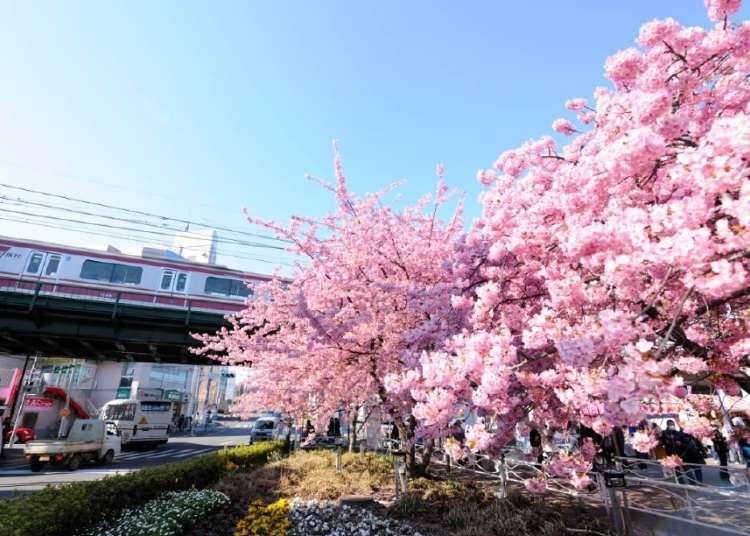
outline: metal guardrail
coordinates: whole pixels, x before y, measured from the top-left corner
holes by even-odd
[[[632,534],[631,512],[638,512],[731,534],[750,535],[750,479],[746,468],[728,467],[729,480],[725,483],[715,484],[690,481],[690,470],[701,469],[705,475],[721,471],[717,465],[685,466],[681,469],[673,470],[664,467],[659,461],[634,458],[618,458],[613,468],[615,473],[592,471],[588,473],[593,483],[587,490],[577,490],[565,479],[556,477],[545,470],[545,466],[528,460],[525,454],[517,450],[506,450],[498,459],[480,454],[468,455],[456,465],[442,448],[436,446],[433,450],[433,462],[498,480],[501,495],[507,493],[509,484],[523,485],[530,478],[543,479],[549,492],[566,494],[600,504],[607,509],[617,533],[623,535]],[[382,447],[386,450],[398,449],[398,441],[385,440]],[[418,444],[414,446],[419,457],[424,450],[424,445]]]

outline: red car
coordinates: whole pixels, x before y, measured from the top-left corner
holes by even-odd
[[[34,430],[29,428],[19,427],[16,431],[16,441],[19,443],[25,443],[35,439],[35,434]],[[3,440],[5,443],[9,443],[11,438],[12,427],[4,427]]]

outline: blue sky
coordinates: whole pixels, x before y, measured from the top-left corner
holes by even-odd
[[[708,25],[702,0],[490,2],[413,1],[239,2],[0,2],[0,181],[183,218],[243,228],[242,207],[267,218],[285,220],[293,213],[319,215],[331,208],[331,199],[303,176],[331,177],[331,139],[339,138],[352,189],[363,194],[396,180],[407,181],[401,192],[408,202],[433,188],[435,163],[444,162],[449,184],[466,192],[469,218],[477,216],[475,170],[490,165],[501,151],[548,132],[552,121],[565,113],[562,106],[567,97],[589,96],[595,86],[603,84],[603,63],[608,54],[631,45],[643,21],[671,16],[686,24]],[[80,245],[131,244],[120,240],[0,221],[0,233]],[[269,272],[271,264],[225,257],[222,262],[241,268]],[[233,246],[224,251],[272,259],[284,258],[283,254]],[[749,18],[747,6],[735,20]]]

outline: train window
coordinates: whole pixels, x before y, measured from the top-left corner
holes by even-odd
[[[81,278],[109,282],[111,278],[114,265],[111,263],[107,263],[90,260],[86,260],[83,264],[80,275]]]
[[[35,252],[31,256],[28,263],[27,267],[26,272],[34,274],[38,273],[42,264],[43,254]]]
[[[187,273],[179,273],[177,277],[175,287],[175,291],[180,292],[184,292],[186,287],[188,275]]]
[[[210,294],[219,294],[229,296],[234,296],[245,297],[251,294],[250,290],[243,281],[239,280],[224,278],[208,277],[206,280],[205,289],[205,293]]]
[[[116,283],[135,284],[139,284],[141,280],[142,270],[143,268],[125,265],[115,264],[114,267],[111,282]]]
[[[170,270],[163,270],[162,273],[161,285],[160,286],[161,290],[170,290],[172,286],[173,276],[174,278],[174,272]]]
[[[60,255],[49,254],[48,257],[44,274],[47,276],[55,276],[58,272],[61,259]]]
[[[90,260],[86,260],[83,264],[80,275],[81,278],[115,283],[136,284],[140,283],[143,269],[139,267],[96,261]]]

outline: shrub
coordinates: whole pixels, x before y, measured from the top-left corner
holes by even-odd
[[[169,491],[179,491],[193,488],[201,489],[215,482],[234,464],[241,470],[248,470],[265,463],[271,453],[281,448],[281,443],[270,442],[256,445],[231,448],[185,461],[148,468],[125,475],[106,477],[102,480],[74,483],[61,486],[51,486],[39,491],[10,500],[0,502],[0,524],[3,536],[69,536],[82,533],[126,509],[133,509]]]
[[[274,453],[281,453],[283,448],[283,442],[279,441],[268,441],[245,446],[241,446],[224,449],[217,454],[227,465],[237,466],[240,471],[247,471],[255,468],[267,462],[270,456]]]
[[[105,523],[88,533],[88,536],[141,536],[146,534],[156,536],[177,536],[182,534],[183,530],[208,514],[229,502],[229,498],[224,494],[214,490],[207,489],[199,491],[195,490],[176,492],[169,492],[137,508],[127,511],[114,521]]]
[[[272,503],[267,505],[262,500],[256,500],[250,504],[246,517],[239,521],[236,528],[235,536],[284,536],[291,525],[288,518],[289,510],[289,504],[287,500],[282,498]]]

